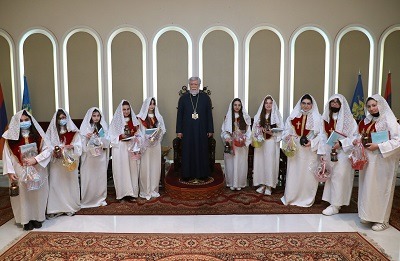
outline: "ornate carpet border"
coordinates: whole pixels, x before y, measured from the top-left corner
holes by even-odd
[[[164,260],[235,260],[239,259],[256,260],[339,260],[389,260],[387,256],[379,251],[359,233],[355,232],[301,233],[287,233],[211,234],[139,234],[113,233],[37,232],[30,232],[0,256],[0,260],[46,260],[50,259],[77,260],[84,260],[88,259],[97,260]]]

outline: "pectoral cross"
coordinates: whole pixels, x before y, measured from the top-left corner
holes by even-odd
[[[301,124],[302,123],[298,122],[296,124],[296,128],[299,129]]]
[[[196,120],[197,118],[198,120],[198,116],[197,112],[193,112],[195,113],[192,113],[192,119]]]

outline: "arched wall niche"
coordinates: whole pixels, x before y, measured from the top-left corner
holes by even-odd
[[[55,98],[54,73],[55,68],[53,47],[50,39],[45,35],[41,33],[33,33],[26,38],[24,42],[23,52],[24,58],[24,74],[27,80],[30,97],[30,102],[33,114],[38,121],[50,121],[54,113],[56,106]],[[20,88],[24,88],[23,83]]]
[[[26,51],[29,51],[28,58],[29,62],[27,76],[28,87],[30,92],[32,111],[39,121],[49,121],[48,116],[60,105],[59,92],[59,74],[58,51],[59,49],[57,40],[53,33],[46,28],[38,27],[36,28],[32,28],[23,33],[18,46],[18,73],[19,71],[18,80],[19,89],[15,88],[17,111],[21,107],[24,88],[25,62],[25,43],[28,38],[33,39],[32,46],[29,46]],[[46,104],[42,104],[39,90],[49,94],[49,102]],[[28,86],[31,79],[34,86]],[[41,62],[41,54],[43,57],[43,65]],[[49,83],[51,78],[54,83]],[[37,91],[30,88],[38,88]],[[35,109],[39,110],[34,113]],[[34,36],[30,38],[33,34]]]
[[[3,96],[6,108],[7,115],[8,121],[16,111],[15,98],[15,89],[14,78],[15,74],[14,69],[14,53],[15,53],[13,40],[9,34],[1,29],[0,30],[0,83],[2,87]]]
[[[162,142],[164,146],[171,146],[173,140],[176,136],[175,129],[176,124],[177,106],[179,97],[178,92],[183,85],[187,86],[189,62],[188,51],[189,48],[187,40],[181,32],[173,30],[169,30],[160,35],[157,42],[157,95],[158,106],[169,131],[165,135]]]
[[[202,53],[201,59],[203,67],[203,71],[202,86],[208,86],[212,93],[211,97],[214,107],[213,111],[214,127],[215,136],[217,140],[221,133],[221,127],[229,105],[233,98],[237,97],[237,91],[235,91],[235,42],[231,35],[225,31],[221,30],[214,30],[209,32],[205,35],[204,40],[200,46]],[[217,142],[216,151],[216,155],[223,155],[222,147],[220,142]]]
[[[261,101],[267,94],[272,95],[279,106],[281,105],[280,98],[283,94],[283,77],[284,43],[283,38],[276,29],[268,26],[261,26],[263,27],[258,27],[251,31],[245,41],[245,91],[247,99],[245,99],[245,103],[247,104],[248,112],[252,117],[256,114]]]
[[[83,118],[88,108],[95,106],[99,107],[104,112],[102,63],[103,59],[102,52],[103,47],[101,39],[98,33],[90,27],[80,26],[69,31],[63,39],[62,44],[62,60],[63,88],[61,92],[62,101],[61,106],[65,108],[70,113],[72,118]]]
[[[316,100],[318,104],[323,104],[328,100],[329,94],[330,72],[331,50],[331,42],[327,33],[322,29],[314,25],[306,25],[297,29],[293,34],[290,40],[290,60],[289,64],[290,68],[289,77],[289,112],[293,109],[294,105],[301,97],[304,93],[310,93]],[[307,63],[304,65],[299,65],[302,63]]]
[[[343,94],[350,103],[353,97],[355,87],[357,83],[358,73],[361,73],[363,84],[364,99],[365,98],[375,92],[374,83],[375,51],[375,41],[373,36],[368,29],[361,25],[348,25],[340,30],[335,39],[334,70],[333,74],[334,78],[334,92]]]
[[[384,96],[386,88],[388,76],[389,71],[391,74],[391,101],[392,109],[398,119],[400,116],[400,104],[396,101],[400,100],[400,88],[397,87],[400,86],[400,25],[396,25],[388,29],[382,36],[380,42],[380,52],[381,58],[380,62],[379,83],[379,88],[378,93]]]
[[[358,79],[358,73],[361,73],[361,75],[363,86],[364,98],[372,94],[372,86],[370,73],[372,73],[371,49],[371,43],[367,35],[363,31],[354,29],[348,31],[342,35],[340,42],[337,45],[337,52],[339,53],[338,60],[338,72],[337,81],[338,83],[337,92],[344,95],[350,105]]]
[[[148,83],[149,76],[147,67],[148,63],[147,56],[148,55],[147,40],[142,32],[130,25],[123,25],[113,30],[113,31],[108,38],[107,43],[107,77],[108,83],[105,92],[107,99],[108,113],[108,117],[111,121],[116,108],[122,99],[129,99],[129,95],[119,91],[115,92],[114,88],[121,90],[120,86],[114,86],[114,80],[116,84],[122,80],[126,86],[128,84],[122,79],[114,79],[114,75],[115,74],[120,74],[119,70],[114,68],[112,64],[116,63],[116,66],[120,68],[122,66],[123,73],[127,73],[131,68],[135,71],[128,77],[134,77],[135,81],[134,86],[140,86],[139,81],[141,81],[142,89],[134,96],[140,101],[140,92],[142,95],[142,99],[146,98],[149,92]],[[122,50],[117,48],[119,45],[123,46],[127,49]],[[118,40],[117,47],[114,43],[114,40],[117,36]],[[127,53],[127,58],[122,56]],[[128,67],[132,63],[132,68]],[[114,57],[113,52],[116,53]],[[141,66],[139,64],[141,60]],[[120,58],[115,58],[117,56]]]
[[[139,110],[144,97],[144,88],[143,61],[145,58],[143,55],[143,43],[138,35],[130,31],[124,31],[116,34],[112,41],[110,50],[111,54],[111,58],[110,62],[112,67],[111,75],[112,81],[112,85],[108,87],[112,89],[112,96],[108,98],[112,100],[112,112],[115,111],[122,99],[129,100],[136,114]]]
[[[294,83],[294,88],[293,93],[294,103],[300,99],[305,93],[311,94],[320,106],[322,106],[324,102],[324,95],[325,91],[324,87],[325,75],[325,53],[326,51],[325,42],[321,34],[313,30],[308,30],[301,33],[296,40],[295,46]]]
[[[184,29],[182,27],[173,25],[169,25],[159,30],[155,35],[153,39],[152,49],[152,53],[153,83],[152,82],[153,87],[149,96],[158,97],[158,60],[157,49],[159,38],[165,33],[170,31],[174,31],[178,32],[185,37],[187,44],[187,61],[188,59],[187,66],[188,78],[192,76],[193,72],[193,43],[192,38],[188,32]]]

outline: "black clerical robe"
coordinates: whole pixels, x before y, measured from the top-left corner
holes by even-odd
[[[205,178],[210,176],[208,141],[207,133],[214,133],[211,101],[208,95],[200,92],[199,94],[194,96],[189,93],[182,95],[179,100],[178,105],[176,129],[176,133],[183,133],[182,144],[182,178]],[[196,119],[192,118],[195,111],[199,117]]]

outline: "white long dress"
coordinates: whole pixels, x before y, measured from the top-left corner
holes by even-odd
[[[320,143],[320,137],[318,136],[320,128],[321,120],[315,100],[313,98],[313,106],[308,115],[307,122],[305,126],[308,130],[313,131],[313,135],[310,139],[311,143],[311,147],[305,147],[300,145],[300,136],[296,134],[295,130],[296,126],[293,126],[291,120],[300,114],[301,117],[300,106],[300,100],[291,114],[292,117],[288,118],[285,125],[285,129],[283,135],[283,140],[290,135],[293,135],[297,150],[293,157],[288,157],[286,179],[286,183],[284,195],[281,199],[284,205],[294,205],[302,207],[309,207],[313,205],[318,187],[318,182],[309,168],[311,162],[317,161],[317,154]],[[312,122],[309,123],[310,119]]]
[[[124,129],[127,125],[132,135],[133,129],[138,131],[135,135],[140,138],[140,130],[138,130],[139,121],[137,120],[136,115],[130,105],[126,100],[122,100],[115,112],[111,124],[110,122],[109,134],[111,142],[112,152],[112,165],[113,177],[116,193],[116,198],[119,199],[128,196],[137,198],[139,194],[139,181],[140,159],[133,159],[131,156],[129,151],[131,146],[131,142],[120,140],[120,135],[124,134]],[[129,122],[124,118],[122,109],[124,101],[129,104],[131,110]]]
[[[66,213],[75,213],[81,209],[80,201],[80,194],[78,172],[78,168],[71,172],[68,171],[62,164],[62,159],[55,159],[50,162],[50,172],[49,183],[50,185],[48,202],[47,207],[47,214]],[[80,156],[82,152],[82,143],[81,138],[78,132],[76,132],[73,139],[71,143],[74,147],[73,151],[76,158],[77,164],[79,164],[79,160],[78,156]]]
[[[263,142],[262,146],[258,148],[254,148],[253,178],[253,186],[264,185],[275,188],[278,182],[279,172],[280,150],[280,143],[282,136],[282,132],[277,132]],[[266,119],[270,119],[270,125],[275,126],[278,128],[283,128],[283,121],[278,107],[275,101],[271,95],[267,95],[262,101],[259,107],[258,111],[254,117],[254,121],[252,135],[256,133],[260,133],[260,119],[263,109],[265,112],[265,103],[267,99],[272,100],[272,108],[270,114],[265,115]]]
[[[259,148],[254,149],[253,186],[263,185],[266,185],[275,188],[278,182],[279,172],[279,166],[280,150],[279,141],[276,141],[280,138],[274,136],[269,139],[264,141],[263,145]]]
[[[19,196],[14,197],[10,197],[11,205],[15,220],[15,222],[24,225],[29,223],[29,221],[34,220],[42,222],[46,219],[46,211],[47,199],[49,192],[48,170],[47,166],[50,160],[51,150],[43,139],[41,147],[42,146],[39,154],[35,158],[38,163],[34,165],[35,168],[40,176],[42,184],[40,188],[36,190],[27,190],[26,186],[19,181]],[[3,150],[3,175],[11,174],[15,174],[20,178],[23,171],[22,167],[17,157],[12,152],[6,139]],[[22,110],[14,115],[10,122],[9,129],[2,135],[7,139],[13,136],[11,132],[15,134],[14,139],[16,140],[19,135],[19,122],[22,114]],[[28,113],[32,117],[32,121],[42,138],[46,137],[42,129],[33,117]]]
[[[239,188],[243,188],[247,186],[248,160],[248,147],[251,141],[250,139],[251,135],[251,130],[250,126],[251,120],[246,111],[242,108],[245,122],[246,122],[245,142],[245,146],[239,147],[233,146],[234,154],[224,153],[225,174],[226,184],[227,187]],[[232,128],[231,103],[222,126],[222,130],[221,137],[224,142],[226,138],[232,138]],[[237,120],[235,123],[235,129],[238,130],[239,128]]]
[[[142,104],[141,110],[137,116],[140,124],[140,131],[144,136],[144,145],[145,149],[142,154],[140,165],[139,190],[140,190],[139,196],[148,199],[159,196],[159,186],[161,175],[161,142],[166,130],[164,121],[158,109],[158,106],[155,106],[153,115],[149,114],[149,107],[152,100],[156,101],[154,97],[148,97]],[[154,142],[150,142],[147,134],[146,136],[146,126],[151,126],[146,124],[146,117],[151,117],[148,119],[153,119],[153,126],[155,121],[153,117],[158,120],[157,121],[156,127],[159,128],[157,138]]]
[[[16,223],[22,224],[23,225],[29,223],[29,221],[34,220],[41,222],[45,220],[46,207],[49,189],[48,178],[48,172],[47,165],[50,161],[51,149],[49,148],[43,143],[41,152],[35,158],[38,163],[34,166],[40,176],[43,183],[39,189],[29,191],[24,185],[20,183],[19,188],[19,196],[11,197],[10,198],[12,209]],[[6,142],[3,149],[3,171],[4,175],[11,173],[15,174],[19,177],[21,177],[23,170],[18,159],[11,151],[8,145],[8,142]]]
[[[139,186],[138,184],[139,176],[140,160],[135,160],[131,158],[128,151],[129,147],[129,142],[124,141],[120,141],[116,144],[112,144],[112,166],[114,183],[116,191],[116,198],[121,199],[127,196],[138,197],[139,193]]]
[[[158,196],[160,179],[161,175],[161,143],[159,142],[153,147],[148,147],[142,155],[140,163],[140,174],[139,183],[140,197],[148,199],[152,197]]]
[[[80,132],[83,142],[83,152],[81,158],[80,176],[81,180],[81,207],[84,208],[103,206],[107,205],[106,201],[107,193],[107,171],[109,160],[109,149],[110,141],[108,135],[108,126],[99,108],[93,107],[87,111],[80,128]],[[98,150],[93,154],[90,149],[92,148],[89,143],[89,139],[87,135],[94,132],[94,128],[91,123],[92,116],[94,111],[98,111],[101,117],[100,122],[101,128],[98,135],[101,141],[101,147],[96,149]],[[100,155],[96,154],[100,151]]]
[[[379,149],[373,152],[366,150],[368,158],[368,164],[359,173],[358,209],[358,213],[360,218],[367,221],[381,223],[388,222],[392,208],[394,192],[395,187],[397,170],[399,162],[400,140],[400,128],[393,113],[382,96],[376,94],[371,97],[377,101],[380,114],[378,118],[373,119],[370,114],[363,120],[367,123],[372,120],[376,120],[376,131],[381,131],[388,130],[390,134],[390,138],[388,141],[378,144]]]
[[[103,148],[100,155],[96,156],[92,155],[87,145],[89,139],[87,137],[83,137],[83,152],[81,158],[80,176],[81,180],[81,208],[89,208],[94,207],[103,206],[107,205],[106,201],[107,193],[107,173],[109,154],[109,146],[110,142],[107,138],[103,137],[101,138]]]
[[[353,148],[353,140],[355,140],[358,134],[358,129],[357,124],[354,119],[346,99],[342,94],[334,94],[329,99],[325,106],[325,109],[323,115],[323,124],[324,131],[321,132],[326,153],[325,154],[325,158],[332,167],[331,176],[325,183],[322,200],[329,202],[332,205],[338,207],[350,204],[354,178],[354,171],[348,158]],[[335,130],[340,133],[345,135],[347,137],[339,140],[342,145],[340,149],[336,150],[338,159],[338,162],[331,162],[330,159],[331,147],[326,144],[326,140],[330,134],[331,129]],[[335,99],[339,99],[341,105],[340,112],[332,114],[332,120],[330,117],[329,103]]]

